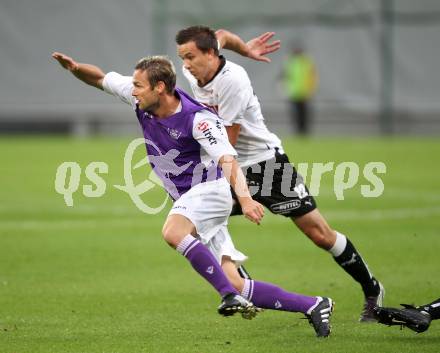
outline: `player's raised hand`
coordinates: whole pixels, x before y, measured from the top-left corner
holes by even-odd
[[[97,88],[103,90],[103,80],[106,74],[99,67],[91,64],[79,63],[70,57],[62,53],[56,52],[52,53],[53,58],[58,61],[61,66],[72,73],[75,77],[87,84]]]
[[[271,62],[271,59],[264,55],[277,51],[281,46],[281,41],[277,40],[270,42],[269,41],[275,34],[275,32],[267,32],[259,36],[248,41],[246,44],[248,48],[248,57],[258,61]]]
[[[250,198],[246,198],[246,200],[242,200],[241,206],[243,214],[246,218],[253,222],[259,225],[264,215],[264,209],[262,205],[258,202],[249,197]]]
[[[61,66],[67,70],[72,71],[76,70],[78,68],[79,64],[74,60],[70,57],[62,53],[56,52],[55,51],[52,55],[53,58],[59,62]]]

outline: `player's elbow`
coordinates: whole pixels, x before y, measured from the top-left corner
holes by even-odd
[[[226,30],[222,29],[217,29],[215,33],[217,39],[220,45],[220,48],[223,48],[226,43],[226,37],[228,32]]]
[[[238,139],[238,136],[232,135],[230,135],[228,136],[230,144],[231,144],[234,148],[236,144]]]
[[[239,134],[240,134],[241,126],[240,124],[234,124],[231,126],[227,126],[226,129],[229,141],[232,146],[235,146],[238,140]]]
[[[215,32],[217,38],[219,38],[219,36],[222,37],[220,36],[224,36],[227,31],[225,29],[219,28],[221,29],[217,29]]]

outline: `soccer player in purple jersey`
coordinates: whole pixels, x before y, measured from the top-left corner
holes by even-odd
[[[232,206],[231,185],[247,219],[259,224],[264,214],[263,206],[252,199],[243,174],[234,157],[236,153],[228,140],[226,131],[217,115],[175,86],[176,76],[173,64],[166,57],[158,56],[145,58],[139,61],[132,76],[123,76],[115,72],[105,73],[97,66],[79,63],[64,54],[55,52],[51,55],[66,69],[82,81],[117,97],[134,109],[147,143],[147,153],[153,169],[161,179],[165,188],[174,201],[162,231],[164,240],[186,258],[197,272],[209,282],[223,298],[217,311],[226,317],[240,311],[244,318],[252,318],[256,313],[255,307],[303,313],[307,316],[318,337],[327,337],[330,333],[330,318],[334,303],[329,297],[309,296],[288,292],[273,284],[256,281],[245,282],[240,276],[227,277],[225,273],[229,273],[246,260],[246,256],[235,248],[227,228],[227,222]]]
[[[190,84],[195,98],[200,102],[214,108],[223,120],[230,141],[238,153],[237,160],[245,172],[248,185],[257,190],[253,197],[269,209],[272,213],[288,217],[317,246],[329,252],[339,266],[361,285],[365,299],[359,322],[372,322],[377,321],[373,308],[383,305],[384,288],[368,269],[367,265],[351,241],[343,234],[332,229],[318,210],[315,200],[304,183],[303,178],[290,163],[288,157],[285,153],[280,139],[266,127],[258,98],[254,93],[250,80],[244,68],[228,60],[218,52],[221,47],[232,50],[244,56],[260,61],[271,61],[264,55],[280,48],[280,41],[267,42],[275,33],[268,32],[246,43],[236,35],[225,30],[214,31],[205,26],[194,26],[180,30],[176,35],[176,40],[178,53],[183,62],[183,72]],[[241,213],[240,206],[237,202],[233,209],[232,215]]]

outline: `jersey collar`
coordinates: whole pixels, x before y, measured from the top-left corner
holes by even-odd
[[[220,62],[220,64],[218,68],[212,78],[202,86],[199,87],[204,87],[212,82],[224,67],[226,63],[226,60],[224,56],[222,55],[219,56]]]

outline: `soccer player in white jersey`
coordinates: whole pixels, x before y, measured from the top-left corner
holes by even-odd
[[[330,318],[334,304],[330,298],[304,295],[288,292],[273,284],[241,278],[236,269],[247,257],[235,248],[227,228],[227,221],[232,208],[231,185],[247,219],[259,224],[264,214],[263,206],[252,199],[243,174],[234,157],[236,153],[228,140],[226,131],[217,115],[175,86],[176,78],[173,64],[165,57],[159,56],[144,58],[136,66],[133,76],[123,76],[115,72],[105,73],[97,66],[79,63],[62,53],[53,53],[52,57],[80,80],[119,98],[133,108],[143,131],[150,163],[174,202],[163,227],[163,239],[186,258],[197,272],[209,282],[223,298],[218,312],[226,317],[240,311],[244,318],[252,318],[257,313],[253,303],[261,308],[304,313],[308,318],[318,337],[327,337],[330,333]]]
[[[219,48],[226,48],[256,60],[270,61],[265,55],[279,48],[279,41],[267,43],[274,33],[270,32],[245,43],[236,35],[224,30],[215,31],[205,26],[193,26],[179,31],[176,36],[178,54],[183,61],[183,72],[190,84],[195,98],[200,102],[215,109],[223,120],[231,143],[236,149],[240,166],[245,169],[247,182],[254,192],[252,197],[267,207],[272,213],[289,217],[304,234],[312,240],[314,244],[330,253],[338,264],[361,285],[365,299],[364,305],[360,318],[361,322],[377,321],[374,312],[374,307],[382,305],[384,290],[382,284],[372,275],[363,259],[348,237],[330,227],[318,210],[314,199],[310,194],[301,177],[290,163],[288,157],[284,152],[280,139],[266,127],[258,99],[255,94],[246,71],[243,67],[232,62],[219,54]],[[241,213],[239,205],[235,204],[232,215]]]

